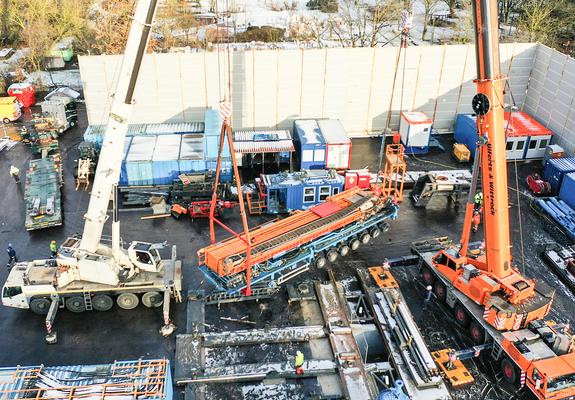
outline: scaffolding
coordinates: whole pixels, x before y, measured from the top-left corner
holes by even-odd
[[[406,165],[404,157],[404,146],[401,144],[387,144],[385,152],[386,160],[383,173],[382,174],[383,181],[381,186],[383,194],[388,197],[394,198],[396,202],[401,202],[403,199],[404,178],[406,170]]]
[[[106,399],[136,399],[140,398],[169,400],[173,398],[169,361],[164,359],[151,360],[117,361],[111,364],[84,366],[63,366],[53,367],[37,366],[0,368],[0,399],[23,400],[36,399],[40,400],[70,399],[68,400],[93,398]]]

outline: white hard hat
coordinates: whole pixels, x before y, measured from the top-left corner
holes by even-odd
[[[432,286],[428,285],[426,288],[428,291],[431,290],[432,290]]]
[[[298,355],[301,355],[302,354],[301,351],[297,350],[299,351],[296,351],[297,356]]]

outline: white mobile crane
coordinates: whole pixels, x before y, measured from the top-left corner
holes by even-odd
[[[38,314],[46,315],[46,340],[50,343],[56,343],[56,336],[52,329],[57,309],[65,307],[70,311],[78,313],[88,310],[106,311],[113,307],[114,299],[120,308],[133,310],[139,303],[141,293],[141,302],[148,307],[163,307],[164,324],[160,333],[170,335],[175,329],[168,316],[171,297],[181,302],[181,262],[176,260],[175,245],[171,250],[171,258],[162,260],[159,251],[167,245],[142,242],[132,242],[126,251],[121,244],[117,204],[116,186],[120,175],[124,143],[133,102],[133,96],[142,60],[146,50],[158,0],[138,0],[129,33],[116,89],[113,95],[103,144],[98,163],[82,236],[69,238],[63,243],[55,260],[39,260],[17,263],[11,271],[2,291],[2,302],[4,306],[29,309]],[[102,243],[102,232],[108,218],[107,211],[112,196],[114,201],[111,247]]]

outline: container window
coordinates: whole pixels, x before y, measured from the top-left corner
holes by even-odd
[[[338,194],[340,191],[338,187],[333,187],[332,190],[332,196]]]
[[[325,150],[323,149],[317,149],[316,151],[315,149],[314,161],[317,162],[321,162],[325,161]]]
[[[511,151],[513,148],[513,146],[514,142],[510,141],[509,140],[506,144],[506,149],[507,151]]]
[[[319,192],[319,201],[323,201],[327,199],[330,195],[330,187],[328,186],[321,186]]]
[[[529,150],[533,150],[537,148],[537,140],[531,140],[529,144]]]
[[[309,188],[304,188],[304,195],[303,202],[306,203],[310,203],[315,202],[315,188],[311,187],[307,187]]]
[[[540,141],[539,148],[540,149],[545,149],[547,147],[548,143],[548,139],[543,139]]]
[[[314,151],[312,150],[303,150],[302,153],[302,162],[311,162],[313,161]]]
[[[526,140],[522,140],[517,142],[516,150],[522,150],[524,149],[525,141]]]

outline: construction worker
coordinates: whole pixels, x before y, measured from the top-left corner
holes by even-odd
[[[472,219],[472,226],[473,232],[477,232],[478,230],[479,225],[481,222],[481,216],[479,211],[474,211],[474,213]]]
[[[303,365],[305,360],[304,355],[299,349],[296,353],[294,364],[296,375],[303,375],[304,371],[303,369]]]
[[[57,242],[54,240],[53,239],[50,243],[51,258],[50,256],[51,260],[52,259],[56,258],[57,254],[58,246],[57,247]]]
[[[480,211],[483,205],[483,193],[481,192],[477,192],[474,197],[474,207],[475,211]]]
[[[10,174],[14,179],[16,183],[20,183],[19,175],[20,171],[18,168],[13,165],[11,165],[10,170]]]
[[[9,269],[11,268],[13,263],[18,262],[17,254],[13,248],[11,243],[9,243],[8,246],[7,251],[9,258],[8,265],[7,263],[7,268]]]
[[[432,296],[432,286],[430,285],[428,285],[425,292],[424,297],[423,310],[426,310],[431,300]]]

